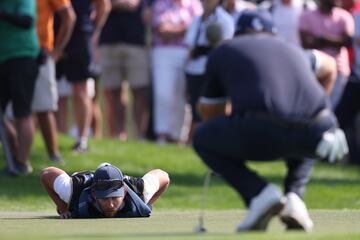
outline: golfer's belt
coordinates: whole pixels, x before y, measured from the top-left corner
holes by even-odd
[[[294,121],[277,116],[273,115],[269,113],[258,111],[248,111],[240,115],[243,117],[248,118],[252,118],[271,122],[276,125],[279,126],[291,129],[300,129],[307,128],[318,123],[323,119],[334,114],[332,112],[329,108],[324,108],[315,115],[314,117],[307,120],[302,120]]]

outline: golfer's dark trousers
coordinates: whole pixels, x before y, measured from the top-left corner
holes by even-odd
[[[359,136],[355,133],[357,133],[356,124],[356,120],[355,122],[357,116],[360,111],[360,79],[354,75],[350,77],[350,78],[345,88],[344,94],[335,112],[338,118],[340,127],[345,131],[347,139],[349,146],[349,158],[350,156],[349,162],[352,164],[360,165],[360,155]]]
[[[337,122],[335,116],[330,112],[319,120],[315,121],[310,124],[300,125],[291,123],[287,124],[282,121],[278,122],[271,119],[261,117],[236,115],[228,117],[219,117],[211,119],[201,124],[195,132],[193,140],[193,147],[205,163],[214,171],[222,176],[231,186],[235,188],[242,197],[248,206],[252,198],[259,194],[267,184],[266,180],[259,176],[245,165],[246,160],[265,161],[275,160],[281,158],[288,158],[288,173],[285,182],[285,191],[293,191],[301,194],[308,179],[311,172],[314,161],[306,159],[304,157],[314,157],[314,153],[317,145],[321,138],[323,132],[336,126]],[[293,158],[302,160],[291,161]]]

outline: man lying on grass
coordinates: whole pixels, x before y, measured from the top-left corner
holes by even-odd
[[[50,167],[43,169],[41,176],[41,181],[45,189],[56,205],[59,214],[61,218],[100,218],[105,217],[109,218],[114,217],[118,218],[135,217],[149,217],[152,210],[151,206],[167,188],[170,181],[167,173],[159,169],[152,170],[145,174],[142,178],[138,178],[124,175],[118,168],[108,163],[103,163],[93,172],[88,171],[76,173],[70,176],[60,168]]]

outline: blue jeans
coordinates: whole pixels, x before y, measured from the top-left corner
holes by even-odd
[[[205,122],[200,125],[195,132],[193,140],[193,147],[204,162],[214,171],[219,174],[233,187],[234,187],[243,198],[248,206],[253,197],[257,195],[268,184],[265,180],[249,169],[245,164],[247,160],[264,161],[268,161],[283,158],[288,158],[288,175],[285,182],[287,190],[299,189],[299,192],[302,192],[310,174],[313,164],[313,160],[303,159],[306,157],[314,157],[314,153],[317,145],[323,133],[327,130],[336,126],[336,118],[331,112],[329,114],[312,124],[304,126],[298,128],[291,125],[283,125],[268,119],[263,119],[260,117],[243,117],[239,115],[228,117],[218,117]],[[300,159],[302,160],[291,161],[291,159]]]

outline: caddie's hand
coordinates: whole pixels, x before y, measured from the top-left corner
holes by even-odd
[[[57,211],[59,214],[61,219],[70,219],[71,217],[71,213],[68,209],[67,206],[63,205],[65,206],[59,206],[57,207]]]
[[[63,219],[70,219],[71,217],[71,212],[67,211],[68,212],[60,213],[60,218]]]
[[[321,140],[320,141],[317,146],[316,151],[316,155],[321,158],[328,160],[331,163],[338,161],[344,157],[349,151],[347,143],[344,132],[340,129],[338,128],[334,130],[329,130],[324,133]]]

